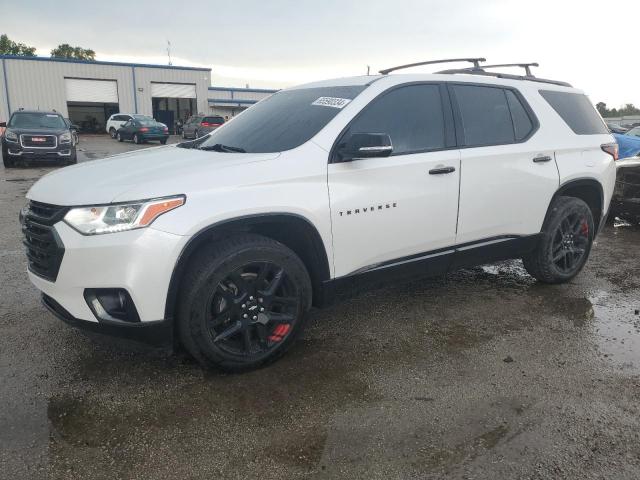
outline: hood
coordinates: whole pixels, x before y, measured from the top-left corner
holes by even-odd
[[[164,146],[131,152],[99,160],[91,161],[60,169],[43,177],[31,187],[27,194],[28,199],[40,202],[64,206],[75,206],[139,200],[179,194],[185,194],[219,184],[222,173],[233,173],[229,170],[249,163],[270,160],[278,157],[279,153],[260,154],[228,153],[205,151]]]

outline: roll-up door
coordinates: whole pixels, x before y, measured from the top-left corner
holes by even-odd
[[[98,80],[76,79],[65,78],[65,83],[67,102],[105,103],[118,103],[117,81],[111,80]]]
[[[152,97],[157,98],[196,98],[196,88],[195,84],[184,84],[162,83],[151,83],[151,87]]]

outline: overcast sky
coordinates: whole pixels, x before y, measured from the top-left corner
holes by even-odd
[[[539,76],[565,80],[587,91],[594,102],[605,101],[610,107],[630,103],[640,106],[640,60],[632,60],[638,41],[638,20],[640,16],[640,1],[550,0],[521,1],[511,0],[276,0],[194,1],[115,1],[101,2],[0,0],[0,33],[7,33],[12,39],[37,47],[37,54],[48,56],[50,49],[63,42],[94,49],[98,59],[167,64],[166,41],[171,41],[172,64],[211,67],[213,85],[224,86],[280,87],[327,78],[363,74],[369,64],[373,72],[389,66],[434,58],[484,56],[492,63],[535,61],[540,63]]]

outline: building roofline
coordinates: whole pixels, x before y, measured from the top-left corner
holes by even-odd
[[[56,58],[36,56],[32,57],[26,56],[0,55],[0,59],[13,60],[20,60],[43,61],[69,63],[92,64],[98,65],[113,66],[138,67],[143,68],[151,68],[168,69],[181,70],[204,71],[211,72],[211,68],[165,65],[118,62],[102,61],[96,61],[75,59],[63,58]]]
[[[245,92],[268,93],[275,93],[279,91],[275,89],[265,89],[251,88],[229,87],[213,87],[209,86],[207,90],[216,91],[224,91]]]
[[[208,99],[208,103],[216,103],[223,104],[221,103],[230,104],[254,104],[258,102],[258,100],[233,99],[210,99],[212,98]]]

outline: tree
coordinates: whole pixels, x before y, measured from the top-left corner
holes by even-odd
[[[68,44],[62,44],[57,47],[51,51],[51,58],[67,58],[85,60],[95,60],[95,51],[90,49],[86,49],[79,47],[73,47]]]
[[[600,102],[596,104],[596,108],[601,115],[602,117],[606,116],[608,111],[606,103],[602,102]]]
[[[24,44],[15,42],[9,39],[9,38],[5,33],[0,36],[0,55],[28,56],[32,57],[35,56],[36,48],[34,47],[30,47]]]

